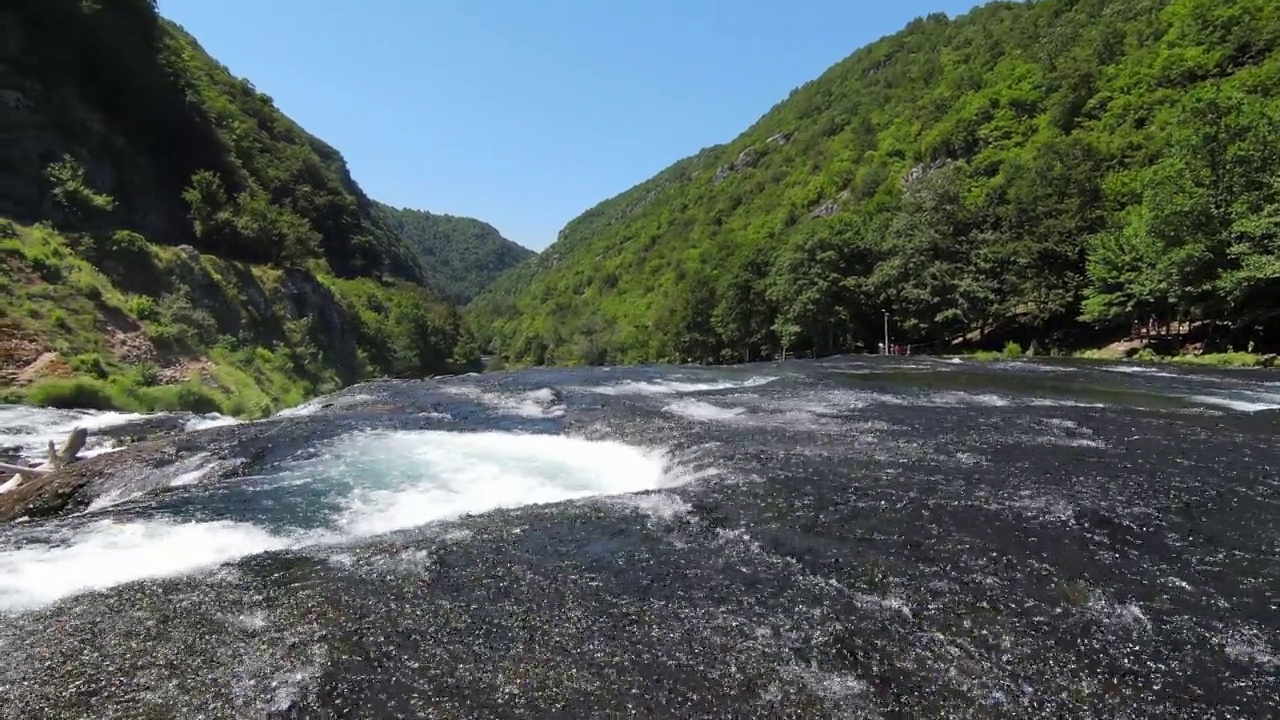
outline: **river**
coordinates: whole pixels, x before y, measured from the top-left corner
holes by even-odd
[[[156,418],[0,407],[0,444],[30,455],[77,424],[94,427],[90,483],[63,513],[0,525],[0,717],[224,718],[347,717],[1265,717],[1280,711],[1280,375],[1266,370],[1214,371],[1051,360],[983,363],[929,358],[845,357],[725,368],[650,367],[543,370],[363,384],[252,424],[215,417],[179,417],[184,432],[151,445],[114,450],[111,431]]]

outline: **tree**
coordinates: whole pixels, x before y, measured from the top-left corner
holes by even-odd
[[[665,337],[668,355],[677,362],[714,362],[719,360],[721,341],[711,321],[716,305],[715,289],[705,268],[698,266],[691,270],[685,280],[670,290],[664,299],[656,329]]]
[[[194,233],[197,241],[205,248],[214,252],[225,252],[229,243],[234,240],[235,225],[224,184],[217,174],[208,170],[200,170],[192,175],[190,182],[182,194],[183,200],[187,203]]]
[[[115,200],[108,195],[96,192],[87,181],[84,168],[73,156],[67,154],[60,160],[49,165],[45,171],[45,176],[50,188],[51,195],[59,207],[66,212],[71,223],[79,227],[85,227],[99,223],[115,209]]]
[[[967,169],[962,163],[951,163],[906,182],[901,205],[888,228],[885,240],[893,249],[871,274],[870,284],[906,334],[921,339],[942,339],[950,333],[977,326],[989,317],[994,299],[993,281],[978,272],[973,258],[979,242],[970,210],[963,201]]]
[[[776,314],[776,309],[769,297],[767,279],[772,258],[762,246],[756,246],[735,256],[730,262],[730,267],[717,288],[717,302],[711,316],[712,327],[725,345],[744,362],[750,362],[756,355],[774,344],[771,318]]]
[[[1240,292],[1245,286],[1223,278],[1243,279],[1255,270],[1267,275],[1265,258],[1272,252],[1267,210],[1276,200],[1273,169],[1280,160],[1280,123],[1264,104],[1237,91],[1214,85],[1185,97],[1174,118],[1169,143],[1157,165],[1136,173],[1142,189],[1140,203],[1125,214],[1123,224],[1094,238],[1090,245],[1089,274],[1092,284],[1084,305],[1084,319],[1095,321],[1119,320],[1125,315],[1154,314],[1164,319],[1210,317],[1229,311],[1232,296],[1222,297],[1224,286]],[[1237,275],[1246,263],[1253,270]]]

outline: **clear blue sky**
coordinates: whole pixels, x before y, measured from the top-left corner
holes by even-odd
[[[862,45],[901,28],[914,17],[938,11],[954,16],[974,6],[974,0],[794,0],[772,3],[755,0],[185,0],[159,0],[160,12],[192,32],[212,55],[274,99],[284,112],[343,153],[355,178],[370,196],[392,205],[481,218],[524,246],[542,250],[574,216],[704,147],[731,140],[786,95]]]

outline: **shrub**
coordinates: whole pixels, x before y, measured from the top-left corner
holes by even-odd
[[[160,315],[159,310],[153,298],[145,295],[132,295],[127,298],[125,308],[128,313],[139,320],[152,321],[159,319]]]
[[[85,353],[71,358],[70,365],[73,370],[78,373],[102,379],[107,378],[110,374],[101,355],[97,353]]]
[[[217,322],[209,312],[195,307],[189,298],[184,295],[170,294],[161,298],[158,309],[160,322],[173,328],[177,340],[185,346],[192,349],[205,347],[216,343],[219,335]]]
[[[147,334],[149,338],[156,346],[173,350],[182,349],[180,346],[180,337],[178,331],[172,326],[160,323],[153,326],[148,329]]]
[[[114,209],[114,200],[108,195],[96,192],[88,184],[83,167],[71,155],[67,155],[61,160],[51,164],[46,168],[45,175],[55,201],[77,221],[90,222],[100,218]]]
[[[135,377],[117,376],[109,382],[97,378],[80,376],[72,378],[52,378],[41,381],[27,390],[25,400],[31,404],[64,409],[120,410],[133,411],[185,411],[199,413],[223,412],[222,404],[208,389],[197,383],[191,382],[180,385],[140,387],[133,384]]]
[[[197,413],[213,413],[222,411],[221,403],[205,388],[197,383],[188,382],[181,385],[162,386],[142,389],[139,394],[148,409],[163,411],[185,411]]]
[[[138,233],[127,230],[116,230],[110,237],[110,243],[104,249],[112,255],[134,255],[149,254],[150,245],[146,239]]]
[[[1020,344],[1015,341],[1008,341],[1004,347],[1003,354],[1007,357],[1014,358],[1021,357],[1025,354]]]
[[[1143,347],[1132,355],[1131,359],[1142,362],[1154,362],[1160,359],[1155,352],[1150,347]]]
[[[77,272],[72,275],[71,280],[71,286],[78,292],[93,302],[97,302],[103,300],[103,292],[100,285],[94,281],[92,277],[84,272]]]
[[[63,409],[81,409],[112,410],[127,409],[127,404],[110,385],[96,378],[77,377],[75,378],[51,378],[40,381],[27,390],[26,399],[32,404]]]
[[[127,376],[132,383],[138,387],[151,387],[159,384],[159,372],[155,365],[148,362],[144,362],[135,366],[128,372]]]
[[[23,249],[23,254],[27,262],[41,279],[49,283],[58,283],[63,279],[64,271],[61,263],[52,248],[42,246],[36,247],[29,246]]]

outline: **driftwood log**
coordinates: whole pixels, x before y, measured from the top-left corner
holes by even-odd
[[[9,482],[4,484],[4,489],[12,490],[25,481],[25,476],[35,476],[44,475],[59,469],[79,459],[78,455],[87,442],[88,430],[77,426],[72,432],[63,445],[62,450],[57,450],[52,439],[48,445],[48,458],[45,463],[34,467],[27,467],[6,463],[0,463],[0,471],[16,473]]]

